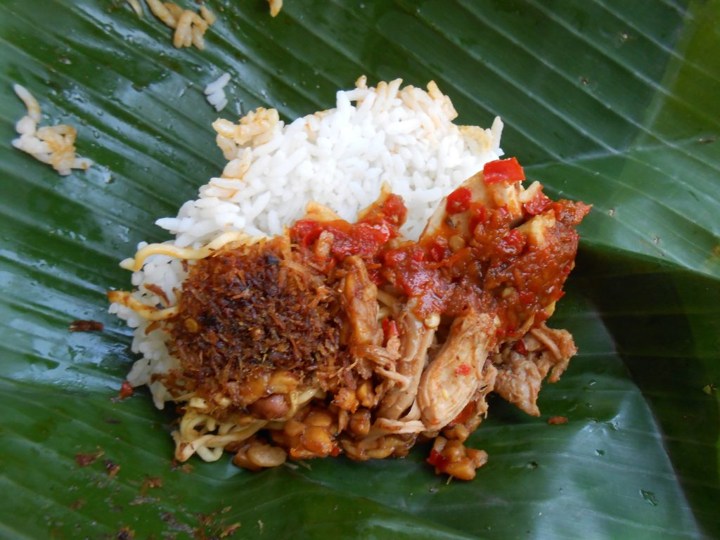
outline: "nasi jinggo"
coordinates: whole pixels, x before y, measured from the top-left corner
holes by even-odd
[[[416,239],[404,233],[409,210],[403,196],[392,192],[392,181],[382,185],[377,199],[348,220],[323,203],[312,202],[278,234],[250,235],[240,230],[224,230],[186,247],[175,242],[145,245],[123,265],[135,272],[134,292],[109,292],[114,311],[136,328],[135,351],[143,355],[128,378],[133,385],[148,384],[159,407],[172,401],[181,415],[174,435],[177,459],[183,462],[195,454],[206,460],[218,459],[224,451],[234,453],[233,463],[250,470],[271,467],[293,460],[343,455],[358,461],[405,456],[417,441],[433,441],[428,461],[438,472],[469,481],[487,460],[487,454],[464,444],[488,413],[487,396],[493,392],[529,414],[538,417],[537,397],[543,380],[557,381],[577,349],[569,332],[546,326],[574,263],[578,242],[577,226],[590,209],[584,203],[549,199],[538,181],[523,188],[524,172],[516,159],[490,159],[438,201]],[[162,265],[176,268],[176,278],[162,277]]]

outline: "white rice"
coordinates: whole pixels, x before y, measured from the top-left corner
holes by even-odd
[[[227,85],[231,77],[228,72],[222,74],[219,78],[207,85],[204,90],[204,93],[208,102],[214,107],[217,112],[221,111],[228,103],[224,90],[225,86]]]
[[[283,228],[302,216],[309,201],[316,201],[329,207],[346,220],[355,220],[358,212],[377,199],[383,183],[388,183],[393,192],[402,196],[408,208],[408,220],[403,231],[409,238],[417,238],[442,197],[482,168],[484,164],[501,157],[500,141],[502,122],[496,117],[490,129],[453,124],[457,114],[450,100],[431,81],[427,91],[410,86],[401,88],[401,80],[380,83],[374,88],[367,88],[365,78],[361,76],[354,89],[337,92],[335,109],[315,113],[285,124],[274,109],[258,109],[234,123],[218,119],[213,125],[218,134],[217,142],[228,161],[221,176],[213,178],[199,189],[199,197],[182,205],[176,217],[160,218],[156,223],[174,235],[170,243],[180,247],[200,247],[225,231],[243,230],[251,236],[281,234]],[[146,333],[148,323],[127,307],[114,303],[110,309],[136,330],[132,350],[142,355],[127,378],[135,386],[149,383],[151,375],[172,369],[176,361],[167,354],[164,331],[156,330]],[[180,288],[185,276],[181,263],[166,256],[155,255],[149,258],[142,269],[133,275],[134,297],[153,306],[161,300],[143,287],[147,282],[160,286],[173,302],[175,290]],[[152,389],[158,408],[167,398],[163,388],[154,382]],[[227,83],[224,75],[209,87],[212,94]]]
[[[400,89],[400,79],[368,89],[361,78],[356,89],[337,92],[336,108],[306,116],[287,124],[280,120],[276,111],[260,109],[244,117],[238,125],[220,119],[213,124],[218,134],[217,140],[228,162],[222,174],[200,188],[198,199],[184,204],[176,217],[160,219],[156,223],[176,236],[175,244],[183,247],[201,245],[220,232],[241,228],[251,235],[280,234],[283,226],[301,217],[310,199],[328,206],[345,219],[354,220],[357,212],[377,199],[383,181],[389,183],[393,190],[404,198],[410,216],[404,233],[416,239],[440,197],[503,153],[499,146],[502,123],[497,117],[490,129],[454,125],[456,113],[449,99],[431,83],[429,92],[410,86]]]
[[[75,150],[75,143],[77,136],[77,130],[70,125],[60,124],[53,126],[38,126],[42,118],[41,108],[35,97],[24,87],[18,84],[14,84],[13,89],[16,94],[23,102],[28,113],[16,122],[15,129],[19,136],[11,142],[14,147],[29,154],[36,159],[53,167],[60,175],[67,176],[75,169],[86,170],[93,165],[92,160],[77,156]]]

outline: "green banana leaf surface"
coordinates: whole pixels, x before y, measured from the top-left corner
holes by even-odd
[[[171,30],[151,15],[146,4],[141,18],[122,0],[0,0],[0,491],[0,538],[687,538],[720,537],[720,139],[720,0],[358,0],[286,0],[278,17],[270,17],[264,0],[206,0],[219,19],[207,32],[205,50],[173,48]],[[117,394],[133,359],[130,331],[107,312],[106,290],[131,286],[118,262],[134,253],[137,242],[168,239],[153,221],[174,214],[224,163],[210,124],[219,116],[233,120],[258,106],[275,107],[286,120],[334,106],[335,93],[364,73],[371,83],[398,78],[421,87],[432,79],[454,100],[460,123],[488,126],[497,114],[505,121],[502,148],[524,164],[529,178],[541,180],[553,196],[584,200],[594,208],[580,228],[582,240],[576,267],[552,324],[572,331],[580,351],[559,383],[542,388],[539,418],[532,418],[495,398],[488,418],[469,441],[491,457],[472,482],[447,482],[423,462],[429,448],[420,446],[405,459],[358,463],[339,457],[254,473],[235,468],[227,457],[215,463],[173,463],[172,414],[155,409],[146,390],[120,401]],[[42,104],[43,125],[68,123],[78,128],[78,153],[96,162],[89,170],[64,176],[12,147],[16,121],[26,113],[11,84],[25,85]],[[206,101],[202,89],[226,70],[233,76],[226,90],[231,103],[218,115]],[[69,332],[69,323],[82,318],[104,323],[103,332]],[[567,416],[566,425],[548,425],[552,415]]]

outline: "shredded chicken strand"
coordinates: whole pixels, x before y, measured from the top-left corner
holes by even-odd
[[[506,344],[492,359],[498,370],[495,392],[504,399],[514,404],[529,415],[540,416],[537,400],[543,380],[547,377],[549,382],[557,382],[577,350],[568,331],[550,329],[544,324],[529,331],[523,339],[522,353],[518,351],[516,344]]]

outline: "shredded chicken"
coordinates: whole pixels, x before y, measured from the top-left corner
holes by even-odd
[[[519,348],[516,343],[508,344],[493,356],[493,362],[498,370],[495,388],[496,393],[528,414],[534,416],[540,416],[540,411],[536,403],[542,382],[548,376],[549,382],[557,382],[567,367],[570,359],[577,352],[571,335],[566,330],[552,330],[543,324],[529,331],[519,343],[523,344]],[[518,348],[524,352],[518,352]]]
[[[487,314],[479,314],[472,310],[465,315],[457,318],[453,322],[447,339],[430,364],[423,372],[417,398],[422,420],[427,430],[435,430],[444,427],[457,417],[470,401],[478,388],[486,358],[494,340],[496,324],[493,317]]]
[[[409,382],[406,388],[392,388],[385,395],[379,407],[378,415],[382,418],[393,420],[398,420],[415,402],[417,391],[424,368],[427,362],[428,350],[434,339],[435,329],[427,327],[413,315],[411,310],[406,310],[400,316],[402,335],[401,348],[403,355],[396,363],[398,372],[408,377]]]

